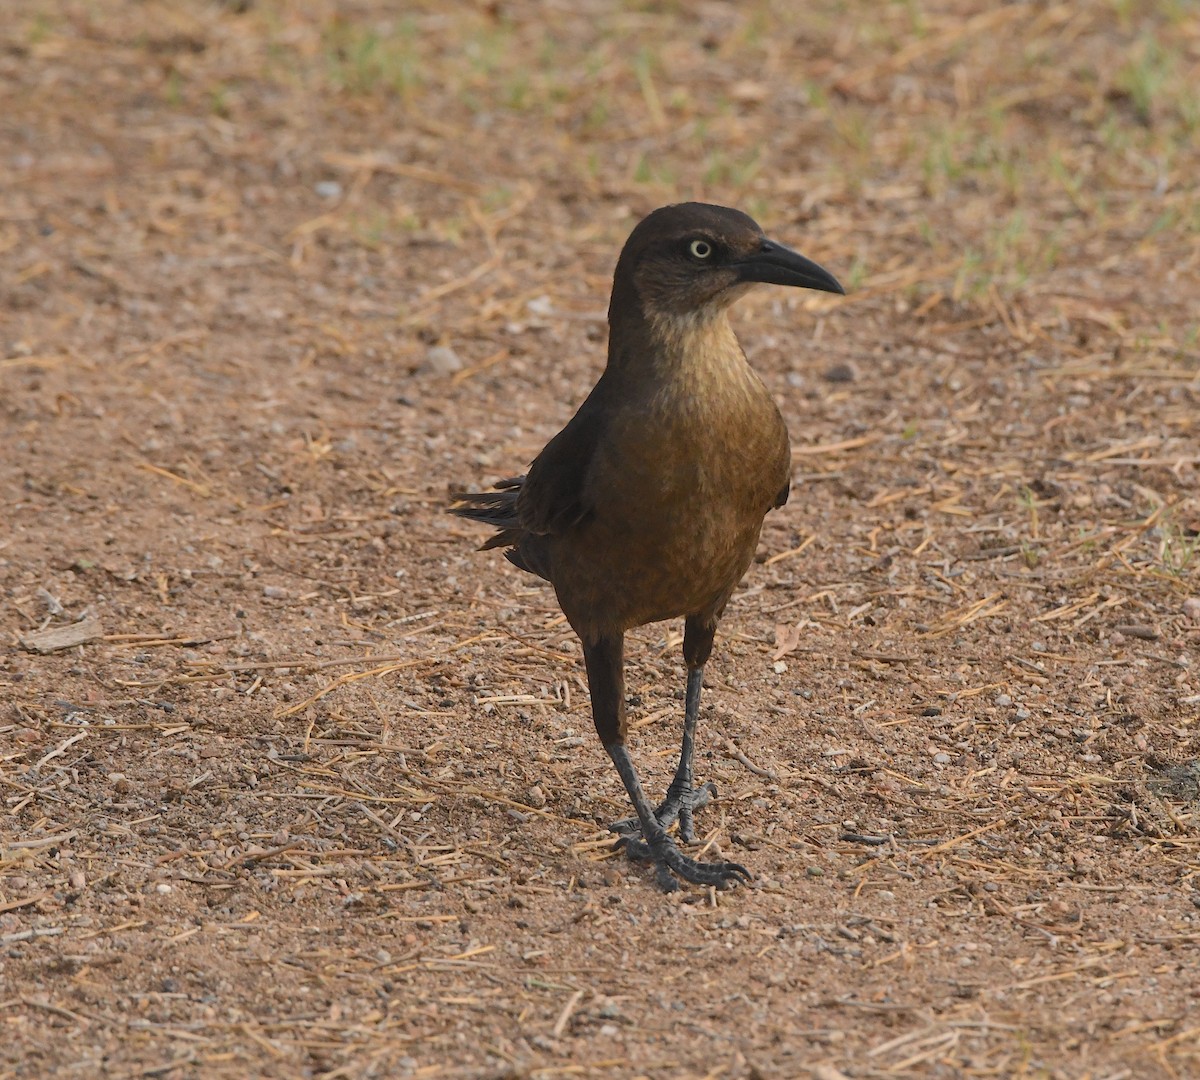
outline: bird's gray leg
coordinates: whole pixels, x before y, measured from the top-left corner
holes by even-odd
[[[710,781],[697,788],[694,783],[693,766],[694,746],[704,669],[702,665],[688,669],[684,724],[680,757],[676,772],[664,800],[654,814],[665,829],[677,819],[679,824],[679,836],[685,843],[695,842],[693,811],[705,806],[716,793],[715,785]]]
[[[674,891],[678,886],[672,874],[694,883],[724,887],[750,879],[750,873],[739,864],[727,862],[703,863],[684,856],[657,818],[640,782],[624,743],[626,733],[623,672],[623,636],[611,636],[584,643],[584,655],[592,701],[593,717],[597,732],[620,776],[636,812],[643,840],[623,836],[620,841],[632,858],[649,859],[655,863],[659,886],[666,891]]]
[[[685,622],[684,654],[688,669],[683,731],[680,756],[677,768],[664,800],[654,812],[658,822],[665,830],[678,819],[680,839],[688,843],[695,842],[693,812],[705,806],[716,794],[716,786],[710,781],[697,788],[694,781],[693,766],[694,749],[704,668],[711,651],[716,624],[689,617]],[[612,828],[615,832],[628,833],[636,831],[640,824],[636,817],[615,822]]]

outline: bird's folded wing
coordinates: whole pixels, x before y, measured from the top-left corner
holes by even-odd
[[[561,534],[585,521],[592,511],[587,491],[588,474],[607,422],[606,411],[600,404],[598,386],[572,419],[545,447],[532,464],[520,492],[517,509],[521,527],[533,534]]]

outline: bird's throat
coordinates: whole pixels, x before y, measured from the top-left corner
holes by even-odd
[[[656,347],[652,351],[657,378],[669,382],[683,379],[692,386],[715,394],[759,382],[747,361],[727,316],[727,309],[704,308],[683,314],[655,315],[650,320],[651,334]]]

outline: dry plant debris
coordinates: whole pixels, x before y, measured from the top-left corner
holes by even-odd
[[[427,1078],[1016,1076],[1177,1078],[1200,1073],[1197,721],[1200,710],[1200,15],[1191,3],[989,3],[471,4],[252,0],[9,0],[0,29],[0,583],[6,648],[0,656],[0,1076]],[[691,196],[740,206],[843,276],[850,297],[755,295],[741,335],[794,433],[796,487],[726,620],[702,730],[702,771],[721,789],[703,841],[755,870],[753,888],[664,899],[603,831],[624,804],[591,733],[578,648],[546,590],[472,552],[478,537],[441,513],[448,489],[524,462],[567,417],[600,370],[611,263],[633,220],[655,205]],[[678,738],[678,626],[641,632],[630,650],[639,759],[661,788]]]

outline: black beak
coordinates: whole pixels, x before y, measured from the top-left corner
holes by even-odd
[[[757,253],[734,264],[741,282],[758,282],[820,290],[844,295],[845,291],[833,275],[816,263],[780,244],[764,238]]]

